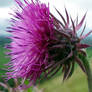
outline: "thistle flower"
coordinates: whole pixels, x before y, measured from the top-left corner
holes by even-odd
[[[42,4],[39,2],[38,1],[34,3],[32,0],[32,3],[27,3],[29,2],[25,1],[26,5],[24,5],[21,1],[17,0],[16,1],[20,7],[21,7],[22,11],[19,10],[15,11],[15,15],[12,15],[16,18],[14,19],[13,17],[12,21],[11,19],[12,23],[11,27],[8,27],[8,31],[11,32],[12,36],[12,37],[9,38],[12,39],[12,42],[6,47],[9,48],[11,52],[10,52],[7,54],[11,56],[11,61],[8,65],[10,66],[9,70],[11,71],[7,73],[8,77],[8,79],[13,78],[21,78],[28,79],[30,80],[30,84],[27,86],[30,87],[30,85],[34,84],[35,82],[40,76],[45,68],[45,67],[48,63],[48,44],[49,46],[51,42],[53,38],[54,40],[53,22],[52,18],[50,16],[49,7],[48,7],[44,4]]]
[[[64,80],[68,78],[72,75],[74,68],[75,62],[77,62],[83,71],[86,73],[86,71],[84,63],[79,56],[80,54],[84,56],[85,58],[86,54],[83,49],[89,47],[89,45],[81,43],[81,40],[88,36],[92,31],[85,35],[84,36],[82,35],[84,31],[86,26],[84,26],[83,30],[80,36],[77,36],[77,32],[81,27],[84,21],[86,14],[85,14],[82,19],[78,24],[78,17],[74,22],[70,16],[69,15],[65,7],[66,19],[68,20],[65,20],[65,19],[57,9],[56,10],[61,17],[63,21],[64,22],[60,22],[54,15],[50,13],[49,9],[46,5],[41,3],[38,1],[34,2],[30,3],[26,0],[24,0],[25,2],[25,4],[23,4],[20,0],[16,0],[21,9],[19,11],[19,9],[15,11],[15,15],[12,15],[16,18],[11,19],[12,24],[11,27],[8,27],[9,31],[12,35],[11,40],[12,38],[12,42],[6,47],[9,48],[11,52],[10,52],[7,54],[11,56],[11,61],[8,65],[10,66],[9,69],[10,72],[7,73],[8,77],[8,79],[13,78],[20,78],[29,79],[30,82],[29,85],[22,85],[22,88],[26,88],[29,87],[36,82],[36,80],[40,78],[41,76],[44,78],[49,78],[56,74],[61,68],[63,73],[64,71]]]

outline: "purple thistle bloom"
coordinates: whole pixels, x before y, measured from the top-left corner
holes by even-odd
[[[6,47],[9,48],[11,52],[10,52],[6,54],[11,55],[11,61],[8,65],[10,66],[9,70],[11,71],[7,73],[8,77],[8,79],[13,78],[22,78],[26,79],[28,78],[30,79],[30,83],[28,87],[34,83],[40,76],[45,68],[48,64],[48,44],[49,46],[51,42],[53,38],[54,39],[53,22],[52,18],[50,17],[49,6],[48,8],[45,4],[41,4],[41,3],[37,1],[36,3],[32,2],[33,3],[27,3],[29,2],[25,1],[26,5],[25,5],[19,0],[15,0],[22,9],[22,11],[19,10],[15,11],[15,15],[12,15],[16,18],[11,20],[12,22],[12,23],[11,27],[8,27],[9,31],[12,35],[13,36],[9,38],[13,40],[12,41],[10,44],[11,45]]]
[[[87,37],[92,31],[85,35],[84,36],[82,35],[84,31],[86,26],[85,25],[82,32],[79,37],[78,35],[77,37],[77,32],[81,27],[84,21],[86,14],[85,14],[82,19],[78,24],[78,17],[74,22],[70,16],[65,8],[66,18],[67,19],[64,18],[60,12],[56,9],[56,10],[61,17],[63,21],[62,22],[57,19],[54,15],[50,13],[49,9],[46,5],[39,2],[38,0],[35,2],[29,3],[27,0],[24,0],[25,4],[24,4],[19,0],[15,0],[18,4],[20,8],[19,9],[15,11],[15,14],[11,14],[16,18],[12,18],[11,20],[12,24],[11,27],[8,27],[9,31],[12,35],[13,36],[9,38],[13,40],[12,41],[9,46],[6,47],[10,49],[10,53],[6,53],[11,56],[11,61],[8,65],[10,66],[9,69],[10,72],[7,72],[8,78],[8,79],[13,78],[18,78],[29,79],[30,82],[29,85],[22,85],[22,88],[26,88],[29,87],[36,82],[37,79],[41,78],[41,76],[44,78],[49,78],[56,74],[61,68],[64,75],[64,80],[69,78],[72,74],[74,70],[75,61],[76,62],[86,74],[85,62],[79,57],[80,53],[84,58],[86,55],[86,54],[83,49],[91,46],[81,43],[81,40]]]

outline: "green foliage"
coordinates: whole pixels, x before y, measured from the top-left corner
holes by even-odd
[[[12,41],[4,36],[0,36],[0,46],[4,47],[6,43],[7,44],[11,42]]]
[[[89,63],[86,56],[84,56],[81,54],[79,54],[79,57],[82,61],[86,69],[87,68],[89,67]]]
[[[5,52],[9,51],[7,50],[1,46],[0,47],[0,76],[4,74],[5,72],[5,71],[1,69],[5,68],[5,65],[3,64],[7,64],[10,60],[9,58],[6,58]]]
[[[87,48],[86,52],[87,50],[87,56],[88,60],[92,59],[92,47],[88,47],[90,48]]]

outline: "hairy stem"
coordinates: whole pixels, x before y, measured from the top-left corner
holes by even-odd
[[[87,74],[88,86],[89,92],[92,92],[92,72],[90,66],[88,67],[86,67]]]

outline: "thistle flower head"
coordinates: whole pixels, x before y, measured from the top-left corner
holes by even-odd
[[[45,68],[45,67],[48,63],[48,46],[54,38],[53,33],[54,35],[53,26],[53,21],[51,17],[50,16],[49,7],[48,7],[44,4],[39,4],[41,3],[37,1],[36,3],[32,2],[33,3],[29,3],[25,1],[26,3],[26,5],[24,5],[21,1],[17,0],[16,1],[18,4],[22,9],[22,11],[17,10],[16,12],[15,10],[15,15],[12,15],[16,18],[11,19],[12,23],[11,27],[8,27],[9,31],[12,35],[12,37],[10,37],[12,40],[12,42],[6,47],[9,48],[11,52],[7,53],[10,55],[11,55],[11,61],[8,65],[10,66],[9,70],[12,71],[7,73],[9,79],[10,78],[22,78],[26,79],[29,78],[30,80],[30,85],[34,83],[40,76]]]
[[[85,14],[82,19],[78,24],[78,17],[74,22],[70,16],[65,8],[66,17],[66,21],[65,19],[60,12],[56,9],[56,10],[61,17],[63,21],[64,22],[60,22],[54,15],[50,13],[49,9],[46,5],[41,3],[38,1],[34,2],[30,3],[26,0],[24,0],[25,2],[25,4],[24,4],[19,0],[15,0],[18,4],[20,6],[21,10],[16,10],[14,15],[12,16],[16,17],[11,19],[12,24],[11,27],[8,27],[9,31],[12,35],[12,37],[9,37],[13,40],[12,41],[7,47],[11,51],[8,53],[11,57],[11,61],[8,65],[10,66],[9,69],[10,72],[7,73],[8,77],[8,79],[11,78],[18,78],[29,79],[30,82],[28,86],[22,86],[23,88],[28,87],[29,87],[36,82],[36,80],[40,78],[41,75],[45,75],[42,77],[49,78],[55,75],[61,68],[64,73],[64,79],[66,79],[70,77],[72,75],[74,68],[75,60],[86,74],[86,68],[85,70],[84,62],[79,58],[79,54],[81,54],[84,56],[86,56],[86,54],[83,50],[83,48],[85,48],[89,47],[89,45],[81,43],[81,40],[88,36],[92,31],[91,31],[87,34],[83,36],[82,34],[83,34],[85,27],[84,25],[84,28],[80,36],[77,36],[77,32],[81,27],[84,21],[86,14]]]

